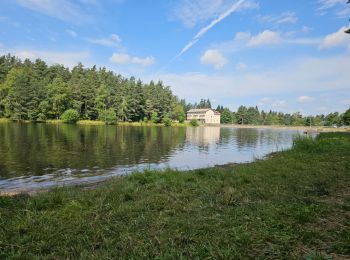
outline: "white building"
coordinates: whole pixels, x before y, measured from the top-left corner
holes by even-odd
[[[188,121],[195,119],[203,123],[208,124],[220,124],[220,117],[221,117],[220,113],[212,109],[208,109],[210,108],[206,109],[192,109],[187,112],[187,120],[190,120]]]

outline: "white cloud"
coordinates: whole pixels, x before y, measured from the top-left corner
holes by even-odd
[[[114,53],[110,58],[110,60],[112,63],[123,64],[129,63],[131,60],[130,56],[127,54],[122,54]]]
[[[342,4],[346,1],[340,0],[320,0],[318,1],[320,6],[319,9],[328,9],[340,4]]]
[[[110,62],[117,64],[134,64],[144,66],[149,66],[155,64],[155,58],[152,56],[147,57],[143,58],[137,57],[132,57],[127,54],[123,53],[115,53],[109,58]]]
[[[0,50],[4,48],[5,47],[3,43],[0,42]]]
[[[259,34],[250,38],[250,39],[248,42],[248,46],[253,47],[264,45],[272,45],[281,43],[282,39],[280,34],[281,33],[268,30],[265,30]]]
[[[224,67],[228,62],[228,61],[219,50],[209,49],[204,53],[200,59],[201,63],[204,64],[211,65],[217,70],[218,70]]]
[[[298,19],[297,15],[293,12],[284,12],[278,15],[266,15],[262,16],[262,15],[257,16],[258,21],[261,23],[269,23],[277,25],[286,24],[293,24],[297,23]]]
[[[16,0],[16,3],[23,7],[27,8],[45,15],[53,17],[67,22],[78,23],[78,24],[88,20],[88,17],[81,11],[82,7],[68,0]]]
[[[277,18],[276,23],[279,24],[295,24],[298,20],[298,18],[294,12],[285,12],[287,13],[283,13],[280,17]]]
[[[275,109],[279,109],[285,107],[287,105],[287,101],[283,100],[277,100],[271,103],[271,107]]]
[[[177,6],[175,9],[174,14],[175,19],[179,20],[187,27],[193,27],[200,23],[202,23],[210,19],[213,19],[223,13],[227,10],[232,6],[232,0],[179,0]],[[240,10],[254,9],[259,7],[257,2],[251,0],[249,1],[245,1],[241,6]]]
[[[265,106],[271,103],[273,99],[269,97],[265,97],[261,99],[260,99],[257,104],[259,106]]]
[[[346,100],[342,100],[341,103],[347,106],[350,106],[350,99],[344,99]]]
[[[287,101],[285,100],[279,100],[268,97],[264,97],[258,101],[257,106],[264,108],[276,109],[280,109],[287,106]]]
[[[208,31],[227,17],[231,15],[233,13],[239,10],[247,0],[239,0],[236,2],[227,9],[222,13],[208,25],[202,28],[192,39],[189,43],[185,45],[185,46],[170,62],[174,60],[179,57],[191,48],[194,44],[198,42],[200,38],[204,36]]]
[[[247,32],[237,32],[235,36],[235,41],[248,41],[251,37],[252,36],[251,33]]]
[[[132,63],[135,64],[136,64],[144,66],[149,66],[155,64],[155,58],[152,56],[148,56],[150,57],[141,58],[137,57],[133,57],[131,60]]]
[[[71,37],[76,38],[77,37],[77,33],[75,31],[71,30],[67,29],[69,30],[66,30],[66,31]]]
[[[265,47],[263,46],[278,45],[286,44],[295,45],[311,45],[318,46],[322,43],[322,39],[318,38],[299,38],[292,35],[287,34],[283,34],[277,31],[266,30],[253,36],[250,32],[237,32],[233,40],[216,44],[211,47],[217,49],[225,53],[236,52],[243,49],[248,47],[250,48]]]
[[[10,53],[22,59],[27,59],[34,60],[39,58],[45,61],[50,64],[62,64],[68,67],[72,68],[80,62],[84,63],[85,66],[91,65],[90,58],[91,56],[89,52],[73,51],[75,52],[61,51],[47,51],[27,49],[7,49],[3,51],[0,50],[1,53],[4,54]]]
[[[330,10],[334,12],[335,15],[339,18],[347,18],[350,14],[350,6],[346,4],[346,0],[319,0],[318,2],[319,6],[318,10],[321,15],[327,14],[326,13]]]
[[[307,26],[303,26],[301,30],[303,33],[307,33],[313,30],[313,28]]]
[[[243,71],[248,69],[248,68],[247,64],[243,63],[239,63],[237,64],[236,65],[236,69],[240,71]]]
[[[111,34],[108,38],[90,39],[86,39],[91,43],[96,44],[107,47],[113,47],[117,48],[121,47],[121,41],[120,37],[116,34]]]
[[[318,91],[319,92],[327,91],[332,93],[338,91],[343,91],[350,94],[350,75],[348,71],[350,66],[350,55],[324,58],[307,58],[287,63],[272,70],[255,71],[248,73],[239,73],[222,75],[214,74],[196,73],[174,74],[170,73],[166,74],[157,75],[157,79],[162,80],[166,85],[170,85],[176,94],[187,99],[196,100],[199,92],[203,96],[208,96],[216,99],[233,97],[237,98],[264,95],[292,95],[299,96],[301,93]],[[346,95],[341,98],[348,98]],[[151,78],[155,79],[154,74]]]
[[[299,103],[306,103],[311,102],[315,100],[313,97],[307,96],[299,96],[297,100]]]
[[[99,0],[80,0],[81,3],[94,6],[99,6]]]
[[[350,38],[348,34],[344,33],[344,31],[348,28],[342,27],[336,32],[330,34],[325,37],[321,45],[320,46],[321,49],[339,47],[349,47],[350,49]]]
[[[322,41],[322,39],[318,38],[283,38],[282,44],[283,43],[287,44],[302,45],[311,45],[318,46]]]

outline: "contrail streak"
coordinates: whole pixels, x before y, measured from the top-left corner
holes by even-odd
[[[192,39],[176,56],[172,59],[170,63],[175,60],[182,55],[187,51],[195,44],[199,41],[199,39],[203,36],[212,28],[217,24],[236,11],[246,0],[240,0],[233,4],[230,9],[223,13],[217,18],[212,21],[209,25],[201,29]]]

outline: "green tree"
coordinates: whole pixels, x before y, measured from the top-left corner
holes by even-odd
[[[38,97],[35,89],[32,84],[32,72],[30,67],[25,67],[17,68],[13,67],[7,75],[6,80],[2,87],[2,92],[8,92],[3,102],[5,109],[5,114],[13,119],[19,120],[23,120],[34,119],[35,111],[38,106]]]
[[[167,125],[167,127],[172,125],[172,121],[168,115],[167,115],[163,118],[163,122],[166,127]]]
[[[195,126],[193,127],[199,126],[199,124],[198,120],[194,119],[193,118],[190,122],[191,126]]]
[[[221,113],[221,124],[232,124],[233,122],[233,115],[231,111],[227,108],[224,108]]]
[[[342,119],[344,124],[345,125],[349,126],[350,124],[350,108],[342,115]]]
[[[101,110],[99,113],[99,119],[109,125],[115,124],[117,119],[117,116],[114,110],[114,109],[111,108],[106,110]]]
[[[240,106],[237,111],[236,114],[236,119],[237,123],[243,125],[243,124],[247,124],[248,123],[248,119],[247,108],[244,106]]]
[[[178,120],[180,123],[184,123],[184,122],[186,118],[185,112],[183,111],[182,111],[178,113]]]
[[[47,86],[48,98],[50,109],[48,112],[50,115],[56,119],[60,119],[59,118],[63,113],[71,104],[71,99],[69,89],[67,83],[65,83],[61,77],[58,77],[54,79],[52,83]]]
[[[158,113],[157,112],[153,112],[151,116],[151,121],[154,123],[159,123],[160,119],[158,116]]]
[[[340,125],[342,120],[338,112],[334,112],[336,113],[331,113],[326,116],[325,119],[325,126]]]
[[[61,118],[63,121],[63,122],[72,124],[77,122],[79,119],[79,112],[77,110],[73,109],[69,109],[67,110],[62,114]]]

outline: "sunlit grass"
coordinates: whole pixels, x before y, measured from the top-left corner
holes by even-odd
[[[6,118],[0,118],[0,123],[6,123],[10,122],[10,119]]]
[[[89,120],[81,120],[76,123],[79,125],[105,125],[105,122],[101,121]]]

